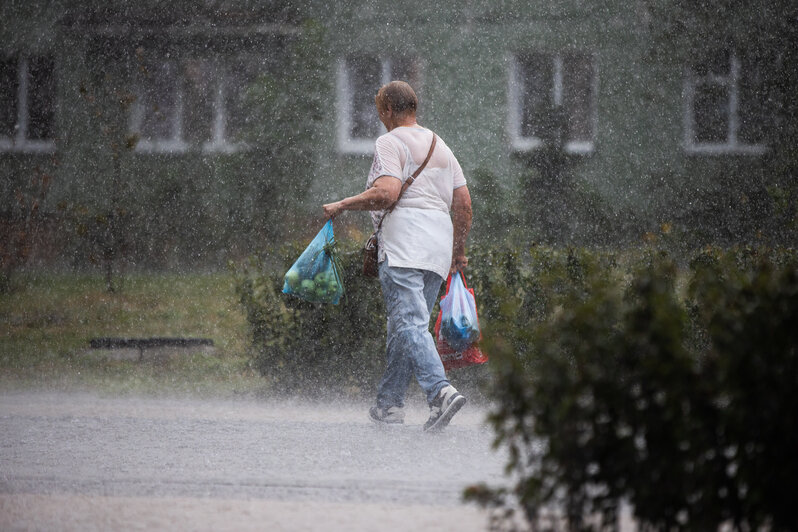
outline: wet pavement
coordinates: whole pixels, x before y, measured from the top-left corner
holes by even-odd
[[[197,530],[485,530],[487,514],[461,500],[462,489],[475,482],[502,483],[503,456],[491,449],[492,433],[483,423],[486,410],[468,404],[443,433],[430,435],[420,431],[427,414],[423,404],[409,405],[405,426],[379,429],[367,421],[367,405],[335,401],[322,403],[260,400],[219,401],[176,399],[109,398],[91,394],[25,393],[0,393],[0,530],[192,529]]]

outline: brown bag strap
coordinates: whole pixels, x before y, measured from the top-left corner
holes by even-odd
[[[422,163],[417,169],[405,182],[395,203],[398,203],[399,199],[408,187],[411,185],[426,166],[430,159],[433,153],[436,143],[437,136],[433,132],[433,136],[430,149],[425,159]]]
[[[378,232],[385,217],[389,213],[395,208],[404,193],[410,185],[411,185],[424,169],[431,158],[436,145],[437,135],[433,132],[432,142],[428,153],[425,159],[412,175],[405,181],[399,194],[396,201],[388,208],[380,220],[377,230]]]

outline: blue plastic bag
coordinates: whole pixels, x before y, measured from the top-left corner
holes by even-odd
[[[440,306],[441,315],[440,334],[449,346],[458,352],[466,349],[481,338],[475,301],[473,292],[466,287],[460,273],[456,271],[450,278],[445,296],[441,299]]]
[[[306,301],[337,304],[344,292],[340,264],[337,253],[333,229],[332,220],[328,220],[324,226],[287,272],[284,278],[283,293],[294,295]]]

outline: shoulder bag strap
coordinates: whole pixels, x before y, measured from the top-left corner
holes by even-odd
[[[425,159],[412,175],[405,181],[399,194],[396,201],[386,210],[386,212],[380,220],[377,230],[379,230],[385,217],[389,213],[395,208],[399,201],[399,200],[410,185],[411,185],[424,169],[431,158],[436,145],[437,135],[433,132],[432,142],[428,153]]]

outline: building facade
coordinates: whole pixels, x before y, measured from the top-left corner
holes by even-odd
[[[693,236],[691,242],[748,240],[768,232],[776,215],[794,223],[790,155],[785,147],[784,131],[791,131],[789,87],[774,87],[766,59],[760,44],[751,51],[741,39],[713,40],[703,49],[668,40],[653,1],[582,1],[437,3],[351,2],[262,3],[242,2],[151,4],[63,2],[41,6],[4,2],[0,54],[0,210],[10,225],[18,224],[30,209],[19,196],[34,197],[44,175],[50,183],[43,205],[50,232],[61,231],[76,262],[109,243],[140,264],[217,263],[293,234],[319,213],[321,203],[362,190],[371,160],[374,139],[384,131],[374,112],[375,89],[391,79],[407,79],[420,93],[420,123],[436,130],[457,155],[471,184],[478,211],[475,233],[565,244],[627,244],[667,226]]]

